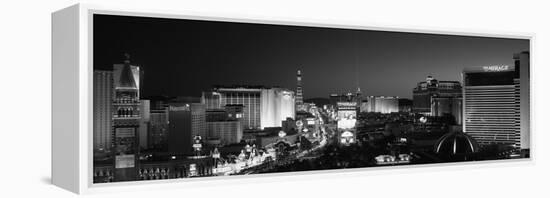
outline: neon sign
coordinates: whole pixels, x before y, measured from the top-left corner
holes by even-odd
[[[484,71],[489,72],[495,72],[506,71],[510,69],[511,68],[507,65],[495,65],[491,66],[484,66],[482,67]]]

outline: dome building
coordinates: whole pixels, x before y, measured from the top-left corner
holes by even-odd
[[[475,153],[479,152],[479,146],[477,142],[470,136],[462,132],[451,132],[444,135],[438,140],[434,146],[434,152],[440,157],[444,159],[455,160],[472,160]]]

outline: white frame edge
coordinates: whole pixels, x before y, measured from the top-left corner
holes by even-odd
[[[426,27],[422,28],[407,26],[391,26],[383,24],[375,24],[379,27],[358,25],[343,25],[353,23],[346,21],[322,21],[311,19],[283,18],[279,17],[275,20],[271,17],[240,15],[223,13],[223,17],[216,16],[221,14],[184,11],[150,10],[106,7],[86,4],[77,4],[52,13],[52,183],[62,188],[78,194],[85,194],[103,192],[117,192],[129,190],[149,190],[154,189],[193,188],[202,187],[206,185],[234,185],[261,182],[279,182],[287,180],[300,180],[323,179],[345,176],[359,176],[402,173],[412,170],[419,171],[431,171],[489,167],[517,166],[522,165],[535,165],[534,132],[533,108],[534,100],[532,90],[530,94],[530,122],[531,126],[530,135],[531,150],[530,158],[501,161],[466,162],[420,165],[380,167],[297,172],[227,177],[159,180],[153,181],[142,181],[100,184],[93,184],[93,152],[91,148],[93,138],[92,127],[93,113],[92,109],[93,85],[93,42],[92,38],[93,14],[106,14],[168,18],[270,24],[370,30],[468,36],[489,37],[521,39],[530,39],[530,89],[533,90],[533,77],[534,70],[533,63],[533,48],[535,35],[531,33],[518,32],[506,33],[482,30],[444,29],[436,27]],[[231,184],[227,184],[226,180],[231,180]]]

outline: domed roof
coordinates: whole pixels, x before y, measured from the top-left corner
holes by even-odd
[[[435,154],[456,155],[461,155],[473,153],[477,152],[479,150],[479,146],[477,142],[473,138],[466,134],[462,132],[451,132],[442,136],[436,143],[434,149]]]

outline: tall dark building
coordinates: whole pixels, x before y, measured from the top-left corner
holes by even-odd
[[[115,94],[113,104],[113,108],[114,112],[113,116],[114,148],[114,162],[115,168],[114,181],[130,181],[136,179],[138,163],[139,141],[140,112],[139,83],[139,78],[140,74],[138,66],[130,65],[129,55],[123,64],[115,64],[113,67],[113,72],[115,88]]]
[[[360,87],[358,85],[357,90],[355,96],[355,101],[357,105],[357,109],[360,109],[363,97],[362,94]]]
[[[148,147],[157,150],[161,150],[165,151],[167,149],[168,131],[169,125],[168,127],[169,122],[168,117],[169,112],[167,107],[163,109],[151,109],[150,116],[149,130],[148,137]]]
[[[439,81],[435,79],[431,76],[426,77],[426,81],[420,82],[417,85],[413,90],[413,112],[427,115],[431,115],[431,102],[433,97],[448,97],[457,98],[462,96],[462,87],[459,81]]]
[[[205,105],[200,103],[172,103],[169,108],[169,117],[168,144],[168,151],[173,154],[192,154],[193,137],[197,136],[206,137],[206,116]]]

